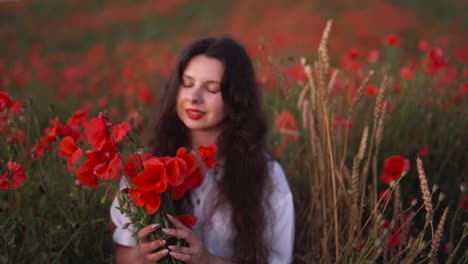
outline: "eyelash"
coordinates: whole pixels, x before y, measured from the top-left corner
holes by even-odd
[[[208,92],[215,94],[216,93],[220,92],[220,89],[216,89],[216,91],[213,91],[208,88],[208,86],[205,86]],[[189,88],[193,86],[193,83],[191,83],[187,85],[185,80],[184,82],[183,80],[182,85],[183,86],[187,88]]]

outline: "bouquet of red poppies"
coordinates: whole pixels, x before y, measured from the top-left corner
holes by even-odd
[[[195,151],[190,152],[184,147],[179,148],[175,156],[154,157],[149,153],[138,151],[130,154],[124,158],[118,148],[119,143],[127,138],[131,128],[128,123],[112,124],[101,114],[97,117],[84,124],[84,134],[91,148],[85,152],[80,148],[76,146],[74,138],[70,136],[64,137],[60,144],[59,151],[60,156],[68,159],[67,168],[75,173],[78,182],[88,187],[98,188],[100,181],[119,180],[121,187],[117,193],[117,197],[120,205],[118,209],[125,215],[129,217],[130,221],[127,226],[131,224],[135,226],[137,231],[146,226],[153,223],[159,223],[162,228],[173,228],[167,218],[167,214],[175,215],[174,201],[182,199],[186,192],[199,186],[202,182],[202,169],[211,168],[216,162],[214,155],[217,149],[215,145],[200,147]],[[159,229],[151,234],[151,240],[160,239],[169,240],[167,245],[185,243],[181,241],[171,241],[168,236]],[[177,217],[185,224],[190,227],[196,223],[196,217],[188,215],[182,215]],[[179,263],[169,256],[158,263]],[[83,152],[85,159],[77,169],[74,168],[83,158]]]

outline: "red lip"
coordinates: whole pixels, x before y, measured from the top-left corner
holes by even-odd
[[[205,114],[205,113],[196,109],[186,109],[185,111],[187,115],[190,119],[197,120],[202,118]]]

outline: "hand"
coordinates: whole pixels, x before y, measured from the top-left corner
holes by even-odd
[[[209,254],[200,238],[197,236],[195,232],[183,224],[177,219],[171,215],[167,215],[169,220],[175,227],[174,229],[163,229],[162,231],[168,235],[182,239],[184,239],[189,245],[188,247],[184,247],[168,246],[171,251],[169,254],[174,258],[180,260],[193,264],[204,263],[210,263],[211,254]]]
[[[137,247],[140,256],[144,261],[145,263],[148,262],[154,263],[159,260],[166,256],[169,252],[169,250],[165,249],[155,252],[154,251],[159,248],[165,245],[166,241],[162,240],[148,241],[149,236],[152,232],[158,228],[159,224],[152,224],[154,225],[149,225],[141,229],[138,233],[138,237],[139,243]]]

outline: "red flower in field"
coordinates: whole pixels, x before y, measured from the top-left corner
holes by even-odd
[[[388,242],[388,247],[390,248],[394,248],[400,245],[402,240],[402,237],[401,232],[396,231],[395,228],[389,232],[391,232],[390,238]],[[384,224],[384,228],[386,229],[390,229],[391,224],[387,222]]]
[[[289,67],[288,72],[289,75],[297,82],[303,82],[307,81],[307,76],[304,70],[304,66],[303,65],[299,63]]]
[[[409,170],[410,165],[409,164],[409,160],[405,159],[399,155],[395,155],[388,158],[384,161],[384,173],[381,177],[381,179],[384,183],[389,184],[393,181],[397,180],[402,176],[405,171]]]
[[[352,122],[339,116],[334,116],[333,119],[333,125],[337,126],[346,127],[350,129],[354,126],[353,125]]]
[[[414,74],[414,70],[410,67],[405,66],[407,67],[402,67],[400,70],[400,77],[403,79],[409,80],[413,78]]]
[[[145,83],[141,85],[138,94],[139,101],[146,105],[151,105],[153,100],[152,99],[152,94],[149,86]]]
[[[121,141],[128,133],[131,129],[130,123],[124,122],[123,123],[116,125],[113,126],[112,129],[111,139],[116,143]]]
[[[428,154],[428,149],[425,145],[424,147],[420,148],[418,152],[419,156],[422,158],[426,157]]]
[[[399,46],[400,42],[400,38],[395,34],[390,34],[385,38],[384,43],[385,45],[395,47],[395,48]]]
[[[461,101],[464,95],[468,93],[468,83],[464,83],[456,92],[453,96],[453,99],[456,101]]]
[[[13,190],[17,188],[25,182],[26,178],[26,168],[18,163],[9,161],[7,163],[7,170],[0,178],[0,189],[9,189]]]
[[[392,200],[392,198],[390,190],[387,189],[387,190],[380,192],[379,196],[382,200],[384,204],[389,204]]]
[[[202,161],[205,167],[209,169],[218,163],[215,159],[214,157],[216,153],[217,149],[217,146],[214,144],[212,144],[208,146],[199,146],[198,149],[199,154]]]
[[[131,179],[135,178],[143,169],[143,162],[153,157],[150,153],[145,152],[141,154],[137,153],[129,154],[125,160],[125,163],[123,164],[123,168],[127,176]]]
[[[356,48],[350,48],[352,49],[348,50],[345,56],[346,59],[349,60],[356,60],[356,59],[360,58],[361,54],[360,50]]]
[[[346,70],[349,72],[358,72],[362,69],[362,65],[358,60],[361,56],[361,52],[357,49],[356,48],[352,48],[346,53],[341,62],[341,66]]]
[[[144,206],[147,213],[150,214],[154,214],[159,209],[161,202],[159,195],[159,193],[154,191],[144,191],[136,189],[129,189],[129,192],[131,200],[133,201],[135,205],[139,207],[143,207]]]
[[[7,143],[11,145],[14,144],[20,143],[24,146],[26,145],[27,141],[27,139],[23,131],[21,130],[17,130],[17,131],[14,135],[7,138]]]
[[[89,112],[91,108],[91,104],[89,103],[88,103],[74,113],[66,122],[67,126],[74,126],[83,124],[84,122],[88,120]]]
[[[429,45],[427,41],[423,39],[421,39],[420,41],[419,39],[418,48],[419,50],[423,52],[427,51],[429,49]]]
[[[38,143],[34,146],[33,151],[35,154],[33,157],[34,160],[40,159],[45,151],[49,151],[52,150],[52,146],[49,145],[49,143],[53,141],[47,137],[40,139]]]
[[[196,224],[198,219],[194,215],[190,215],[187,214],[183,215],[179,215],[178,214],[177,219],[181,222],[186,226],[190,228],[191,228]]]
[[[74,166],[77,160],[81,157],[82,157],[83,153],[82,149],[77,147],[73,138],[69,136],[66,136],[61,142],[59,146],[59,156],[63,158],[63,157],[67,157],[68,161],[67,166],[69,171],[74,171]]]
[[[401,88],[400,83],[396,82],[393,87],[393,91],[398,94],[399,92],[400,94]]]
[[[88,142],[92,147],[93,148],[98,148],[107,140],[108,136],[108,129],[103,117],[102,113],[100,113],[99,116],[90,120],[84,124],[85,134],[87,138]]]
[[[467,210],[468,208],[468,194],[463,194],[460,198],[458,204],[458,206],[459,208]]]
[[[85,154],[88,159],[85,163],[84,163],[76,170],[75,174],[79,182],[84,185],[89,187],[96,188],[98,185],[98,179],[95,173],[95,172],[94,168],[100,164],[105,163],[107,158],[103,156],[99,155],[99,151],[92,151],[90,152],[85,153]]]
[[[168,178],[165,166],[158,158],[153,158],[143,162],[144,171],[139,175],[132,180],[133,185],[138,189],[145,191],[149,191],[153,190],[157,192],[162,192],[166,190],[167,186]]]
[[[369,63],[373,63],[377,62],[380,56],[380,54],[378,50],[375,49],[370,51],[367,57],[367,59]]]
[[[12,100],[6,92],[1,92],[0,90],[0,111],[4,110],[4,109],[9,108],[14,105],[14,100]]]
[[[109,180],[119,178],[119,173],[122,168],[123,167],[121,158],[120,153],[111,153],[107,152],[109,153],[105,153],[106,156],[110,154],[110,155],[106,161],[94,167],[94,174],[99,178],[105,180]]]
[[[276,115],[275,122],[276,129],[284,136],[284,144],[286,144],[290,141],[294,141],[298,138],[299,134],[298,128],[294,116],[291,112],[283,112]]]
[[[448,62],[448,59],[444,56],[443,51],[439,48],[432,48],[429,53],[429,58],[428,62],[426,66],[426,72],[430,74],[433,74],[446,66]]]
[[[376,95],[378,90],[376,85],[370,84],[368,84],[364,89],[364,94],[369,97],[372,97]]]

